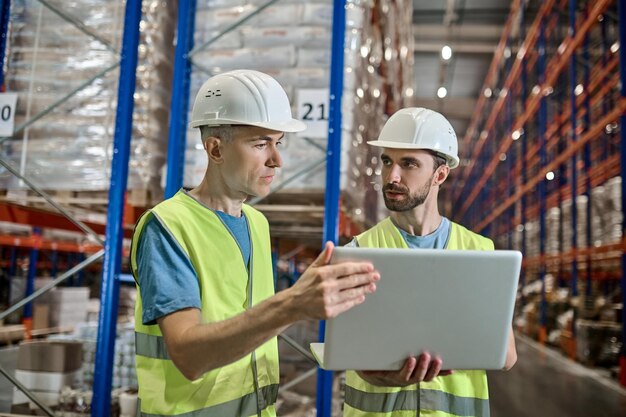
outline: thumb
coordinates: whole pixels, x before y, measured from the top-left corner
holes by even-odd
[[[328,264],[330,261],[334,247],[334,245],[331,241],[327,241],[325,245],[324,250],[322,251],[311,265],[311,266],[316,267],[320,267]]]

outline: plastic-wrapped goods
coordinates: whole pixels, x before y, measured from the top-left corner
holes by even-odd
[[[530,221],[525,224],[526,241],[525,256],[528,257],[534,257],[539,256],[540,252],[539,231],[539,221]]]
[[[615,177],[608,180],[604,185],[606,191],[605,196],[605,209],[602,214],[604,221],[604,228],[603,243],[614,243],[619,242],[622,238],[622,227],[623,217],[621,203],[621,191],[622,181],[621,177]]]
[[[355,61],[346,70],[344,81],[344,89],[352,88],[354,92],[352,103],[354,110],[349,125],[343,125],[347,132],[347,145],[343,150],[342,158],[347,160],[344,200],[351,213],[360,213],[370,222],[374,223],[379,219],[388,214],[380,198],[381,180],[381,165],[378,150],[368,146],[365,142],[376,138],[388,117],[399,109],[413,104],[413,87],[414,83],[413,62],[413,36],[412,29],[413,3],[409,1],[386,1],[368,2],[364,9],[360,39],[356,45],[346,41],[346,47],[355,48]]]
[[[546,217],[546,245],[545,250],[546,254],[555,254],[559,253],[560,249],[559,240],[559,228],[560,210],[557,206],[548,210]]]
[[[7,51],[6,78],[7,91],[18,93],[16,127],[43,112],[49,112],[3,145],[3,156],[41,188],[55,190],[105,190],[109,187],[119,72],[115,65],[119,60],[124,20],[124,2],[109,0],[86,0],[70,6],[59,0],[49,2],[98,36],[98,41],[35,0],[13,1]],[[166,152],[174,32],[176,15],[174,2],[146,0],[142,4],[142,21],[140,25],[140,39],[128,184],[129,189],[151,189],[158,184],[158,177]],[[0,186],[13,189],[23,187],[18,180],[6,172],[0,172]],[[57,107],[51,108],[81,86],[85,86]],[[95,77],[107,68],[112,68],[101,77]]]
[[[293,116],[298,117],[297,103],[302,89],[328,89],[330,84],[331,46],[333,3],[329,0],[282,0],[256,13],[259,7],[265,5],[267,0],[202,0],[197,3],[195,30],[196,47],[201,48],[193,56],[193,61],[211,74],[195,71],[191,81],[191,91],[195,94],[208,76],[230,70],[243,68],[260,70],[272,76],[282,85],[291,101]],[[326,139],[309,138],[298,134],[285,134],[281,156],[283,161],[282,168],[277,171],[274,186],[281,185],[284,190],[296,190],[321,191],[325,186],[325,166],[320,164],[294,179],[297,174],[325,156]],[[354,77],[351,71],[358,61],[362,26],[365,12],[360,0],[349,0],[346,11],[345,65],[343,102],[354,99]],[[202,180],[206,166],[206,157],[204,149],[194,145],[186,147],[185,186],[192,186]],[[344,126],[352,126],[352,115],[344,113],[346,109],[355,109],[343,107]],[[231,29],[208,47],[202,47],[207,42],[229,28]],[[188,131],[188,141],[196,142],[197,133]],[[287,179],[292,179],[288,184],[282,184]]]

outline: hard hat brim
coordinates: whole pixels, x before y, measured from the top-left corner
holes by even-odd
[[[190,123],[190,127],[194,128],[202,126],[216,126],[231,125],[252,126],[259,127],[280,132],[290,133],[294,133],[303,131],[307,128],[306,124],[301,121],[295,119],[291,119],[287,121],[279,122],[248,122],[242,123],[241,121],[225,119],[211,119],[209,120],[201,120]]]
[[[452,157],[440,151],[429,148],[415,144],[407,143],[403,142],[387,141],[376,140],[374,141],[367,141],[367,145],[368,144],[372,146],[379,147],[394,149],[422,149],[432,151],[437,153],[446,158],[448,162],[448,166],[452,169],[456,168],[459,164],[459,160]]]

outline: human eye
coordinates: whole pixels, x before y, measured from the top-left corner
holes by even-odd
[[[263,141],[265,142],[257,143],[255,146],[254,144],[255,148],[256,148],[261,150],[266,148],[267,146],[267,142]]]
[[[382,159],[382,164],[385,166],[389,166],[391,165],[391,161],[389,159],[385,158]]]

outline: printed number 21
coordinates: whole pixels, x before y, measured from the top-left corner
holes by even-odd
[[[315,118],[312,114],[314,111],[314,105],[310,103],[303,103],[303,105],[306,109],[306,111],[303,117],[303,120],[307,121],[322,120],[327,120],[327,118],[325,112],[325,104],[320,104],[316,107],[319,109],[319,117]]]

